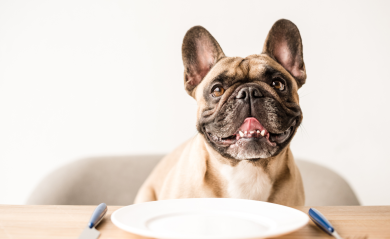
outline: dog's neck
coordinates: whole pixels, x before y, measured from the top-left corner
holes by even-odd
[[[198,134],[196,140],[202,150],[199,151],[199,158],[205,159],[205,182],[218,191],[217,196],[223,197],[242,198],[257,200],[266,201],[272,196],[274,190],[273,185],[283,177],[288,177],[290,172],[289,167],[293,165],[293,157],[288,144],[278,155],[265,159],[260,159],[256,161],[243,160],[235,161],[224,157],[214,150],[206,141],[203,135]]]

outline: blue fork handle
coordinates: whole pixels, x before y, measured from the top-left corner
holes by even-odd
[[[309,215],[313,222],[329,235],[333,235],[334,231],[334,229],[333,227],[327,219],[317,210],[313,208],[310,208],[309,211]]]
[[[103,218],[107,211],[107,205],[104,203],[100,203],[94,211],[89,221],[88,227],[91,228],[92,228],[98,225],[99,223]]]

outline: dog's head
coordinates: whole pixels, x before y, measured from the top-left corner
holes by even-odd
[[[292,22],[283,19],[276,22],[271,29],[264,44],[263,51],[260,55],[252,55],[245,58],[235,57],[226,57],[218,43],[208,31],[200,26],[193,27],[186,34],[183,41],[182,50],[183,61],[185,69],[184,76],[185,89],[198,102],[197,123],[197,128],[211,146],[224,157],[237,160],[255,160],[272,157],[276,155],[289,144],[303,118],[299,103],[299,99],[297,91],[305,82],[306,78],[305,66],[303,61],[302,42],[298,28]]]

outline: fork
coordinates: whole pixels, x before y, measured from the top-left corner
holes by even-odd
[[[325,232],[330,235],[336,238],[337,239],[343,239],[335,230],[333,226],[331,224],[325,217],[324,215],[320,213],[317,209],[313,208],[310,208],[309,211],[309,216],[315,224]],[[348,237],[348,239],[367,239],[367,236],[354,236],[352,237]]]

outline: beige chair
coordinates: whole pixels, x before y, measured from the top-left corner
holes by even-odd
[[[131,205],[139,188],[163,155],[133,155],[135,156],[109,157],[102,157],[86,159],[76,161],[56,170],[46,177],[36,188],[28,199],[27,204],[70,205],[96,205],[103,202],[109,205]],[[354,205],[359,205],[359,201],[351,188],[345,180],[337,174],[329,169],[306,161],[296,160],[302,175],[306,196],[306,205],[311,206]]]

